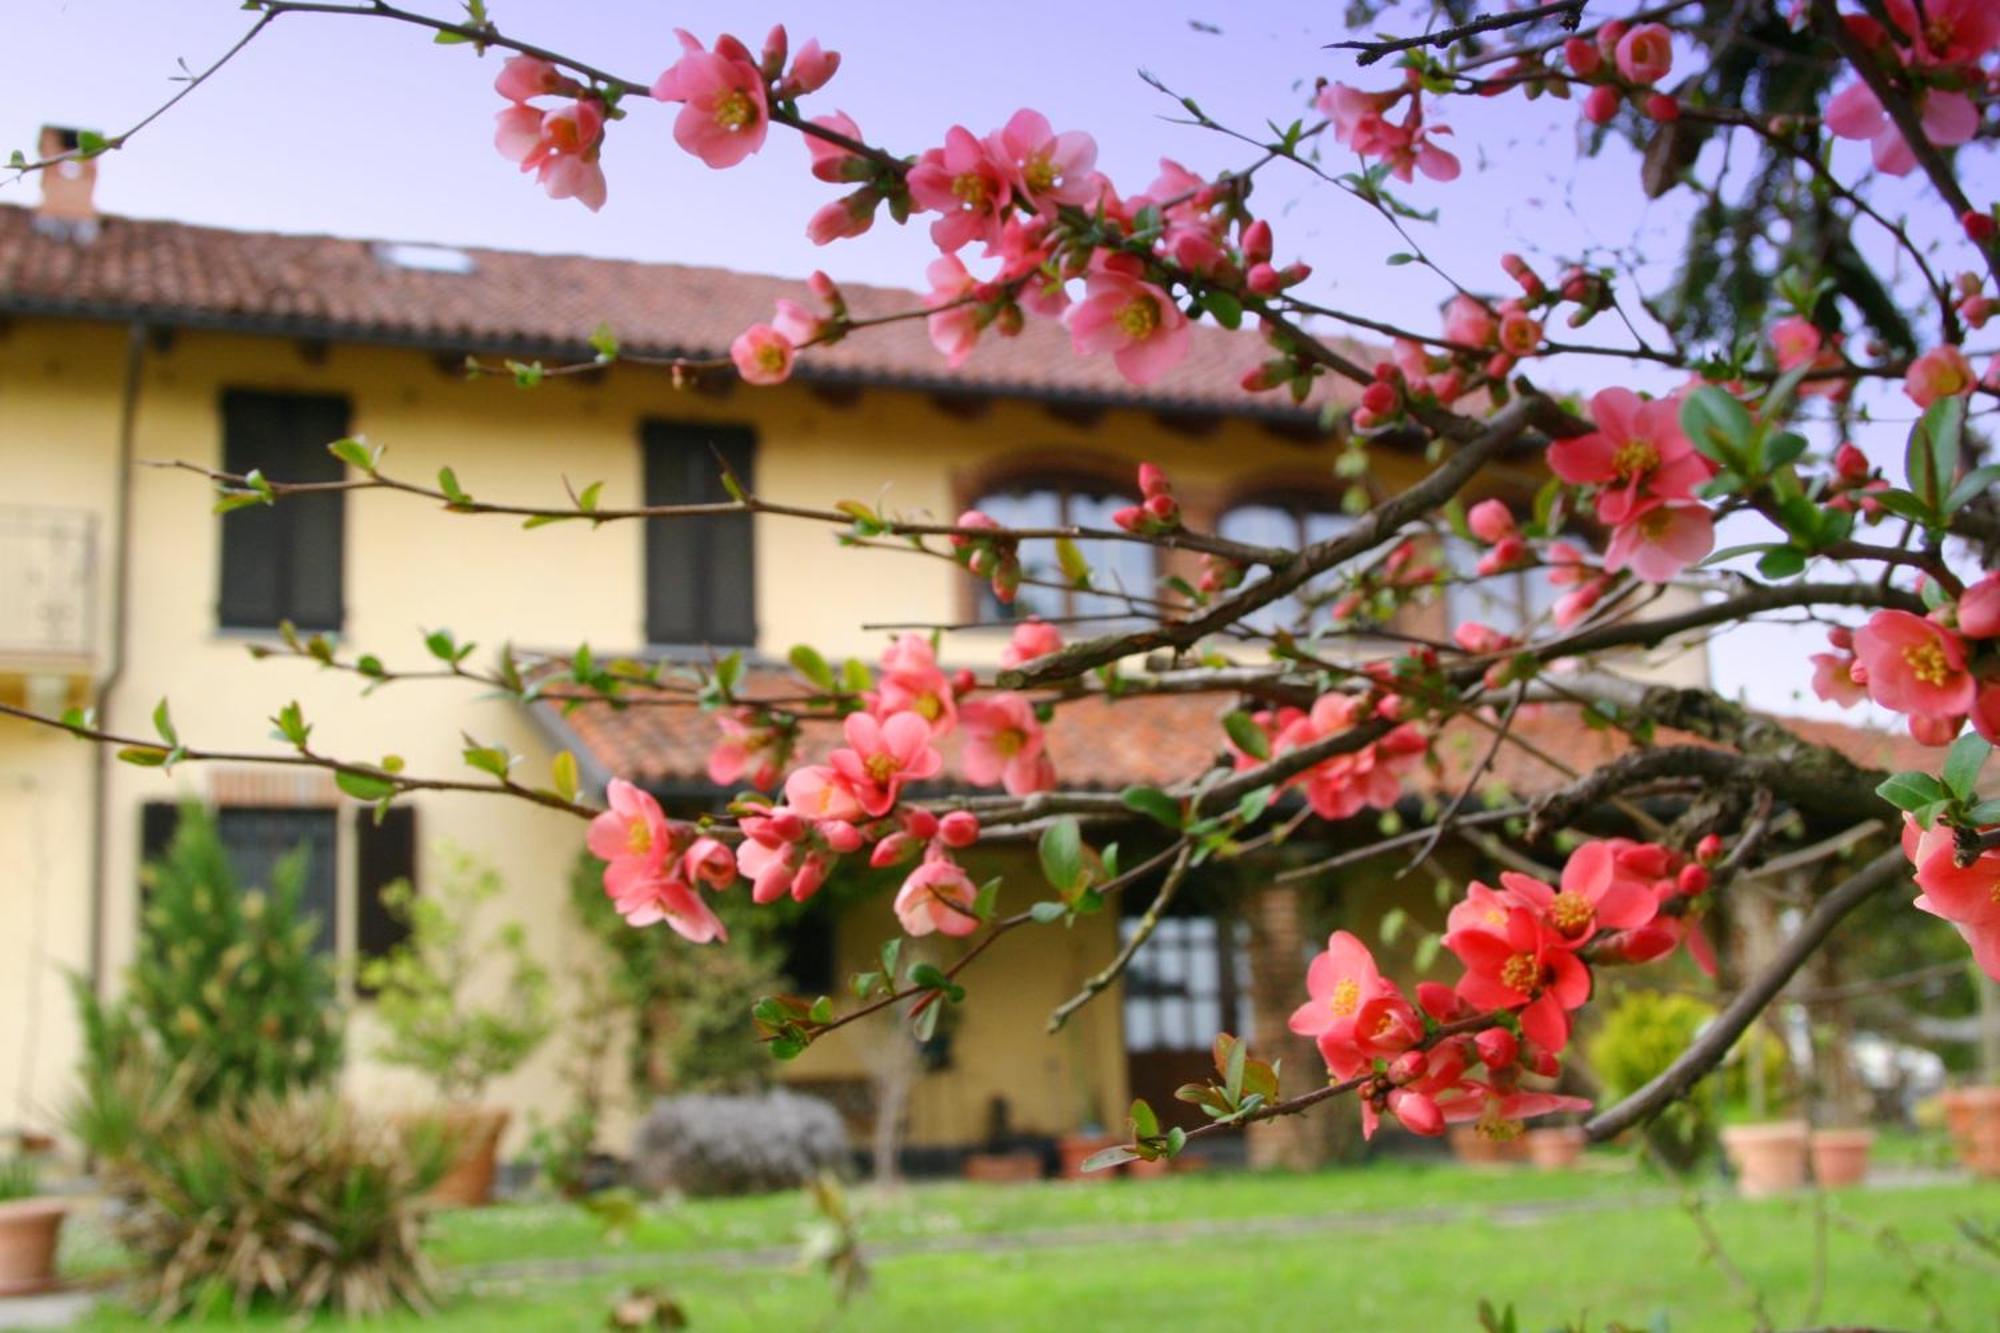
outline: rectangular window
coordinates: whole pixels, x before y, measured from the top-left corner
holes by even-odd
[[[269,889],[276,866],[285,857],[302,849],[304,854],[299,902],[301,914],[315,919],[315,946],[324,953],[335,949],[337,904],[336,811],[327,808],[227,806],[216,812],[217,829],[239,890]],[[142,809],[140,858],[147,864],[165,855],[179,820],[179,807],[169,802],[148,802]]]
[[[746,513],[647,522],[645,526],[646,634],[653,644],[749,646],[756,641],[752,517]],[[655,421],[643,425],[644,501],[649,506],[727,502],[730,498],[720,476],[724,462],[746,488],[754,488],[755,437],[749,428]]]
[[[273,505],[249,505],[222,515],[219,623],[226,628],[267,629],[287,620],[306,630],[338,630],[343,620],[344,495],[338,491],[290,496]],[[349,408],[345,398],[238,391],[223,393],[223,469],[239,476],[256,470],[269,480],[300,483],[340,481],[345,467],[325,447],[349,434]]]

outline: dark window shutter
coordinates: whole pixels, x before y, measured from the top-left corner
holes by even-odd
[[[223,515],[219,621],[225,627],[270,628],[287,619],[305,629],[338,629],[343,618],[344,494],[331,492],[289,497],[272,506],[250,505]],[[324,446],[348,434],[349,410],[344,398],[230,391],[222,397],[224,471],[241,475],[256,470],[273,481],[300,482],[339,481],[345,468]]]
[[[177,828],[180,815],[179,806],[174,802],[154,801],[142,805],[139,853],[141,873],[140,881],[142,898],[150,889],[144,871],[145,867],[160,859],[165,855]]]
[[[755,641],[753,526],[748,513],[649,522],[646,526],[646,631],[650,643],[748,646]],[[730,498],[722,482],[718,454],[746,488],[754,488],[755,435],[747,428],[653,421],[642,426],[645,504],[658,505],[724,502]]]
[[[358,902],[356,952],[362,960],[382,957],[408,937],[408,926],[387,909],[382,898],[383,889],[401,879],[416,887],[416,810],[410,805],[392,805],[378,825],[372,808],[355,811],[357,838],[357,898]]]

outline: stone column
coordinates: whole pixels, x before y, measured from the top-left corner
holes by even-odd
[[[1282,1058],[1281,1096],[1295,1096],[1323,1084],[1327,1071],[1312,1040],[1291,1033],[1286,1022],[1302,996],[1305,964],[1318,941],[1309,937],[1309,913],[1304,890],[1294,885],[1267,884],[1250,889],[1243,899],[1245,916],[1250,926],[1251,985],[1248,997],[1252,1051],[1264,1058]],[[1254,1123],[1245,1129],[1249,1163],[1253,1168],[1312,1169],[1351,1152],[1358,1143],[1358,1125],[1352,1105],[1334,1103],[1300,1114]]]

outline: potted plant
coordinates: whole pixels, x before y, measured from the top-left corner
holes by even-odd
[[[1976,1175],[2000,1179],[2000,1085],[1965,1087],[1947,1090],[1941,1098],[1948,1129],[1961,1162]]]
[[[511,1114],[479,1100],[490,1080],[516,1069],[544,1042],[553,1026],[549,976],[527,950],[523,928],[512,921],[487,932],[474,931],[474,917],[502,889],[498,874],[464,853],[453,851],[441,890],[420,897],[403,881],[384,889],[384,904],[409,927],[406,940],[361,968],[361,984],[375,992],[374,1016],[388,1035],[376,1052],[384,1062],[414,1068],[430,1079],[444,1106],[409,1119],[436,1122],[453,1148],[453,1164],[431,1193],[432,1203],[475,1207],[490,1200],[499,1143]],[[482,1004],[469,994],[476,978],[489,969],[495,973],[480,990],[494,999]]]
[[[32,1157],[22,1152],[0,1161],[0,1297],[27,1295],[48,1290],[55,1286],[55,1262],[61,1227],[69,1207],[65,1200],[40,1194],[39,1173]]]
[[[1538,1168],[1544,1170],[1563,1170],[1572,1168],[1580,1160],[1587,1143],[1583,1129],[1575,1124],[1532,1128],[1524,1136],[1530,1161]]]
[[[1060,1137],[1057,1145],[1060,1174],[1063,1179],[1100,1179],[1112,1173],[1104,1171],[1086,1173],[1082,1168],[1084,1162],[1097,1152],[1117,1144],[1119,1140],[1107,1131],[1100,1117],[1097,1097],[1091,1089],[1079,1089],[1079,1123],[1076,1129]]]
[[[1811,1130],[1808,1140],[1813,1179],[1822,1188],[1837,1188],[1858,1185],[1866,1179],[1871,1149],[1876,1136],[1873,1130],[1863,1127],[1831,1127]]]

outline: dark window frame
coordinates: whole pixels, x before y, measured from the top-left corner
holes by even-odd
[[[983,479],[965,507],[976,509],[986,507],[993,498],[1011,494],[1053,493],[1057,501],[1057,516],[1049,526],[1075,526],[1074,503],[1079,497],[1096,501],[1119,500],[1131,504],[1139,503],[1138,494],[1127,482],[1085,470],[1034,468]],[[1026,617],[1019,604],[1001,605],[986,584],[980,584],[975,588],[974,617],[979,623],[1005,627]],[[1049,616],[1058,620],[1088,614],[1078,599],[1112,594],[1086,594],[1072,588],[1057,589],[1037,586],[1033,591],[1037,597],[1060,596],[1062,605]],[[1140,598],[1153,598],[1162,567],[1157,547],[1143,547],[1152,560],[1147,587],[1122,589]],[[1107,625],[1115,617],[1100,617]]]
[[[221,515],[216,578],[216,624],[225,631],[268,631],[287,620],[302,630],[337,633],[345,623],[347,593],[345,576],[346,510],[344,493],[336,490],[290,497],[274,505],[248,505]],[[222,470],[241,475],[255,468],[272,481],[321,482],[344,480],[346,465],[325,451],[325,446],[350,434],[353,407],[344,395],[227,389],[222,392],[219,404]],[[316,579],[303,572],[301,560],[320,560]]]

